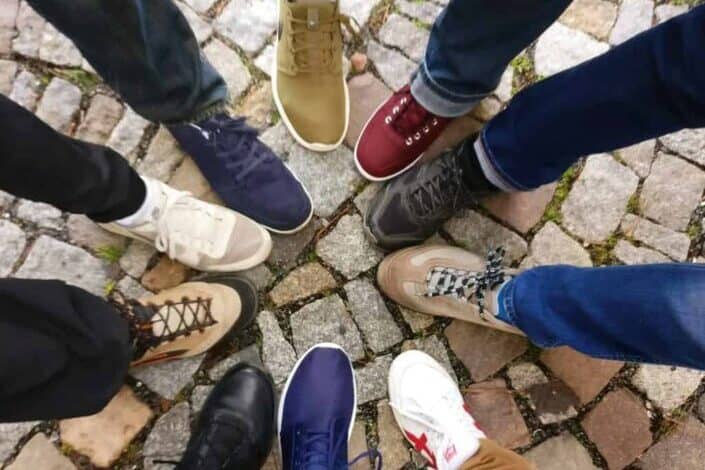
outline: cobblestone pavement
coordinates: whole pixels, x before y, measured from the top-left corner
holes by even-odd
[[[381,295],[374,282],[375,269],[383,255],[364,238],[361,215],[378,186],[365,184],[354,168],[350,149],[367,117],[392,88],[401,86],[422,55],[429,28],[443,4],[420,0],[343,0],[343,8],[363,24],[362,39],[353,40],[346,54],[365,53],[369,59],[366,70],[351,72],[352,119],[347,144],[329,155],[312,154],[292,142],[272,106],[268,72],[276,20],[273,0],[177,0],[203,45],[206,56],[221,70],[232,90],[234,109],[248,117],[309,187],[316,203],[316,218],[306,230],[292,237],[275,237],[275,249],[267,264],[247,273],[261,289],[264,304],[255,326],[232,342],[204,356],[133,372],[123,389],[100,415],[75,420],[0,425],[0,463],[12,468],[168,468],[154,459],[178,459],[188,439],[189,427],[215,381],[234,363],[245,360],[263,364],[281,385],[299,353],[320,340],[343,344],[356,362],[361,409],[351,444],[353,454],[369,446],[381,449],[388,469],[423,467],[421,459],[404,442],[387,407],[386,374],[393,357],[408,348],[420,348],[438,359],[458,380],[471,407],[492,439],[523,453],[541,469],[644,468],[701,469],[705,458],[705,406],[703,372],[593,360],[566,348],[542,352],[524,340],[469,324],[426,316],[401,308]],[[583,266],[662,261],[703,262],[703,191],[705,187],[705,130],[689,130],[581,161],[557,183],[530,193],[500,196],[451,220],[434,240],[483,251],[496,242],[505,244],[513,263],[524,267],[563,262]],[[69,40],[48,25],[24,2],[0,0],[0,90],[64,133],[115,148],[143,172],[210,200],[216,199],[190,159],[182,153],[165,130],[140,118],[103,85]],[[0,193],[0,276],[63,279],[101,295],[116,287],[135,296],[177,284],[194,273],[157,255],[154,249],[103,232],[88,219]],[[496,92],[472,114],[456,121],[435,146],[437,150],[478,128],[522,87],[603,52],[648,27],[687,10],[687,1],[669,4],[647,0],[576,0],[565,15],[512,63]],[[279,469],[275,455],[266,469]],[[359,68],[364,57],[352,61]]]

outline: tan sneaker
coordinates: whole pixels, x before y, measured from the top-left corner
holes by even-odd
[[[227,336],[243,329],[251,323],[257,313],[257,290],[247,279],[224,275],[219,277],[204,277],[198,282],[190,282],[137,301],[119,297],[111,300],[128,323],[134,350],[132,367],[163,362],[198,355],[207,351]]]
[[[391,299],[404,306],[416,311],[433,315],[454,318],[475,323],[518,335],[525,335],[520,330],[496,318],[497,313],[496,296],[502,284],[517,273],[512,270],[504,270],[501,265],[503,250],[491,252],[487,260],[457,247],[441,246],[420,246],[402,250],[392,254],[383,260],[378,269],[378,285]]]
[[[341,144],[346,134],[349,120],[349,97],[343,69],[343,50],[341,24],[350,25],[349,18],[340,14],[338,0],[279,0],[279,22],[274,67],[272,74],[273,96],[282,120],[296,140],[303,146],[311,150],[321,152],[333,150]]]
[[[173,259],[198,270],[224,272],[237,271],[249,269],[265,261],[272,249],[271,237],[267,231],[249,218],[224,207],[204,202],[193,197],[190,193],[178,191],[159,181],[145,178],[146,182],[158,194],[159,200],[158,208],[154,211],[152,220],[139,226],[130,228],[114,223],[100,225],[106,230],[153,245]]]

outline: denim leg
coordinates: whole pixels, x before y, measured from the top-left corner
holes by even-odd
[[[683,15],[643,33],[596,58],[531,86],[515,97],[507,108],[493,119],[482,132],[482,151],[478,152],[483,168],[491,166],[503,181],[491,181],[503,189],[528,190],[556,180],[581,156],[614,150],[685,128],[705,126],[705,61],[702,56],[705,45],[705,6],[700,6]],[[493,172],[484,171],[489,178]]]
[[[434,24],[427,48],[425,58],[412,81],[412,94],[425,108],[440,116],[455,117],[468,113],[476,103],[495,89],[504,71],[511,60],[530,44],[551,24],[555,21],[570,3],[570,0],[508,0],[498,1],[476,0],[451,0]]]
[[[73,0],[69,2],[61,0],[27,0],[33,8],[73,41],[93,67],[109,85],[113,87],[136,112],[153,121],[172,123],[200,120],[224,107],[227,97],[227,86],[219,74],[202,56],[196,39],[184,16],[171,0]]]
[[[567,266],[550,266],[531,269],[521,274],[505,286],[500,293],[499,301],[506,314],[518,328],[525,332],[531,341],[542,347],[554,347],[566,345],[593,357],[680,366],[705,369],[705,265],[691,264],[660,264],[662,265],[618,266],[599,268],[579,268]]]

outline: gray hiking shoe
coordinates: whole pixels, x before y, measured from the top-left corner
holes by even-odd
[[[434,161],[414,167],[382,188],[372,201],[366,215],[366,225],[368,233],[381,248],[393,250],[421,243],[440,229],[443,223],[453,216],[458,210],[475,204],[478,199],[497,191],[485,180],[484,175],[467,174],[474,165],[460,165],[462,159],[476,159],[473,144],[474,138],[469,138],[455,148],[448,151]],[[471,191],[465,181],[476,182]],[[482,172],[478,167],[474,172]]]

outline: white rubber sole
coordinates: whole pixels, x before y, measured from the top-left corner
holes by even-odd
[[[385,101],[380,104],[372,114],[363,127],[354,149],[354,158],[355,164],[359,172],[367,179],[373,182],[383,182],[395,178],[404,173],[416,165],[420,161],[424,154],[423,153],[413,161],[402,169],[391,175],[383,177],[376,177],[366,172],[360,163],[358,156],[358,146],[369,124],[379,111],[386,103]]]
[[[305,358],[315,349],[320,348],[338,349],[344,353],[350,365],[351,370],[353,370],[353,382],[354,404],[352,417],[349,428],[348,435],[349,440],[354,427],[357,410],[358,399],[357,394],[356,376],[349,356],[345,350],[339,345],[332,343],[320,343],[309,349],[298,359],[289,375],[281,393],[277,416],[277,435],[279,446],[279,452],[283,459],[281,444],[281,439],[278,438],[281,434],[281,429],[285,399],[293,377]]]
[[[277,78],[278,72],[277,62],[278,52],[278,37],[274,43],[275,50],[270,73],[274,101],[281,118],[290,133],[301,146],[315,152],[328,152],[336,149],[342,144],[348,132],[350,112],[350,103],[349,92],[345,75],[342,76],[342,80],[345,97],[345,124],[343,132],[339,140],[333,144],[328,144],[309,142],[302,138],[298,133],[287,116],[278,94]],[[277,0],[277,18],[280,18],[280,10],[279,3]]]

